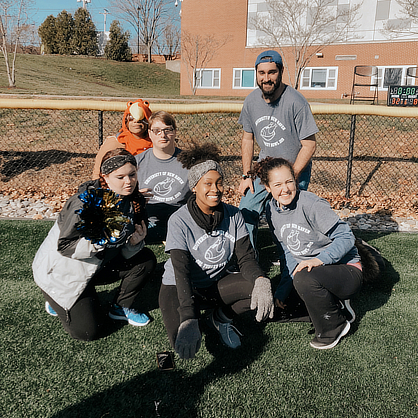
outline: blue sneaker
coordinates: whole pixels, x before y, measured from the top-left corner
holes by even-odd
[[[58,316],[58,315],[48,302],[46,300],[45,305],[45,309],[48,314],[52,316]]]
[[[144,313],[140,313],[133,309],[122,307],[116,304],[113,304],[109,312],[109,317],[115,320],[121,320],[126,321],[130,324],[134,326],[145,326],[150,322],[150,318]]]

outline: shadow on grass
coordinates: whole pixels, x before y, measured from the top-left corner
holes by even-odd
[[[171,371],[161,371],[157,369],[141,374],[130,380],[113,386],[53,415],[53,418],[69,418],[110,417],[114,418],[141,417],[160,417],[191,418],[203,415],[198,406],[201,402],[201,396],[211,388],[206,389],[211,383],[227,376],[231,376],[245,369],[260,356],[267,342],[268,337],[263,333],[263,326],[256,323],[251,315],[243,315],[237,322],[237,326],[244,331],[243,344],[239,349],[235,350],[228,349],[220,343],[218,338],[211,333],[206,334],[202,343],[212,356],[212,360],[205,368],[201,367],[203,347],[193,361],[177,360],[177,367]],[[220,393],[215,393],[214,402],[227,402]],[[213,409],[222,409],[222,405],[214,404]]]
[[[228,349],[221,344],[218,335],[202,323],[203,340],[202,345],[206,346],[207,353],[202,347],[194,361],[177,360],[177,367],[171,371],[161,371],[157,369],[140,374],[134,378],[88,398],[55,414],[52,418],[103,417],[121,418],[136,417],[161,417],[190,418],[202,416],[198,411],[201,397],[212,382],[229,375],[233,375],[245,369],[255,361],[263,352],[268,340],[264,332],[264,325],[255,322],[254,314],[250,312],[237,318],[235,322],[237,327],[244,335],[242,339],[242,346],[236,350]],[[158,307],[158,295],[164,262],[160,262],[157,266],[153,281],[147,285],[139,296],[135,305],[151,310]],[[116,289],[101,293],[104,300],[110,301]],[[114,323],[111,327],[110,332],[114,332],[123,325]],[[224,402],[222,394],[216,394],[216,402]],[[214,409],[222,409],[222,405],[214,405]],[[208,363],[206,367],[202,366],[203,361]]]
[[[369,311],[375,310],[386,304],[392,293],[394,285],[400,280],[399,274],[388,260],[384,258],[385,266],[385,271],[381,274],[376,282],[372,283],[364,283],[359,295],[355,296],[353,304],[357,319],[353,325],[353,329],[356,330],[362,317]],[[367,242],[383,237],[392,233],[380,232],[365,232],[355,231],[355,235]]]

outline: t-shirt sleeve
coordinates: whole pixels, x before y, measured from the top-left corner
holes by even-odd
[[[187,244],[185,230],[186,232],[187,227],[181,218],[181,214],[180,216],[176,211],[169,219],[168,224],[166,241],[165,252],[168,253],[174,249],[180,250],[189,251],[188,245]]]
[[[318,129],[311,110],[309,104],[306,102],[296,114],[295,119],[295,125],[299,136],[299,140],[303,140],[307,138],[312,135],[316,134],[319,130]]]
[[[253,133],[253,129],[251,121],[251,117],[249,115],[248,110],[248,106],[246,101],[244,101],[244,104],[238,120],[238,124],[242,125],[244,131],[249,133]]]
[[[249,235],[248,231],[246,227],[244,218],[241,211],[237,209],[237,211],[235,215],[236,220],[237,236],[236,241],[237,239],[237,241],[246,236]]]

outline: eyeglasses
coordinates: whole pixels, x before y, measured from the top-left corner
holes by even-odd
[[[164,134],[165,135],[170,135],[174,134],[175,130],[173,127],[170,127],[162,129],[158,128],[154,128],[150,130],[156,135],[161,135],[163,132]]]
[[[135,122],[144,124],[148,125],[148,121],[145,118],[139,121],[136,120],[132,115],[128,115],[127,119],[131,122],[131,121],[135,121]]]

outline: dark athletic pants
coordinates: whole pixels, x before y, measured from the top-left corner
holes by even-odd
[[[236,274],[230,274],[224,277],[206,289],[194,289],[195,302],[200,309],[220,307],[227,317],[232,319],[236,313],[238,315],[250,310],[250,304],[253,284],[243,278],[241,273]],[[180,325],[180,317],[178,309],[180,305],[178,299],[176,286],[170,284],[169,286],[162,284],[160,289],[159,300],[159,304],[162,314],[163,320],[169,339],[171,346],[174,347],[178,329]]]
[[[340,309],[339,300],[349,299],[360,290],[362,284],[363,278],[361,270],[351,265],[341,264],[314,267],[309,273],[306,268],[295,274],[293,282],[295,288],[302,299],[304,301],[315,329],[316,336],[323,342],[333,342],[341,330],[340,327],[346,320]]]
[[[64,328],[70,335],[73,339],[89,341],[100,338],[103,329],[104,315],[102,313],[95,286],[113,283],[121,279],[121,282],[117,293],[114,302],[123,307],[131,307],[136,297],[145,284],[156,265],[156,259],[154,254],[149,248],[145,248],[128,260],[119,255],[104,265],[92,278],[83,292],[69,311],[66,311],[44,292],[44,297],[56,312]]]

